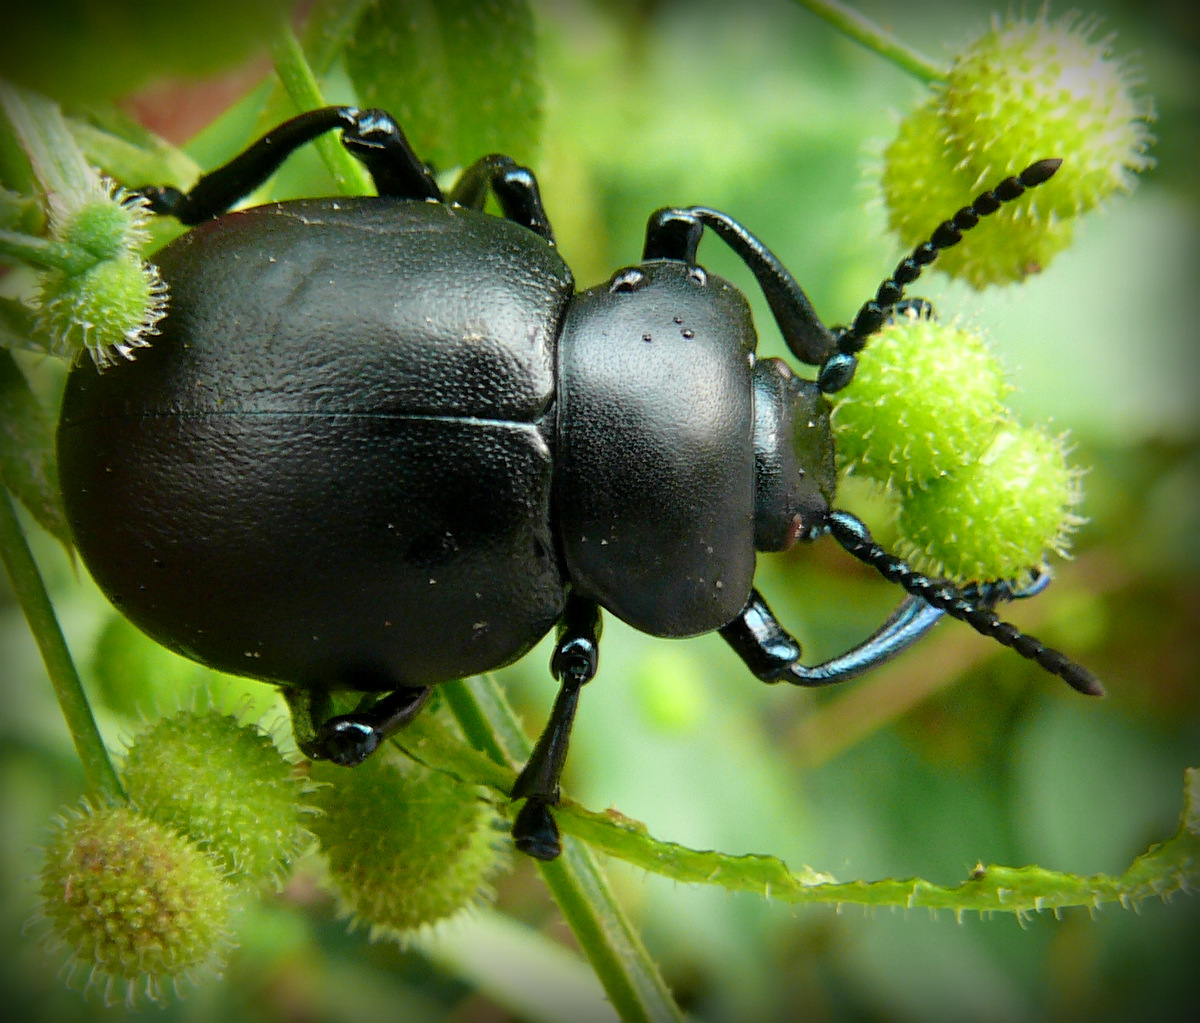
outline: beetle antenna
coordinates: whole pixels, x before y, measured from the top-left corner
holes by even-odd
[[[977,631],[1037,663],[1045,670],[1061,678],[1074,689],[1086,695],[1103,695],[1103,686],[1093,674],[1058,651],[1047,647],[1041,641],[999,618],[991,609],[970,598],[964,590],[945,580],[935,579],[918,573],[903,559],[889,553],[874,542],[868,529],[858,518],[847,512],[834,510],[828,515],[826,526],[829,532],[846,551],[910,593],[947,614],[970,625]]]
[[[825,361],[819,372],[818,383],[823,393],[835,393],[849,384],[853,377],[857,363],[856,355],[864,346],[869,338],[881,328],[892,309],[903,298],[905,288],[920,276],[924,268],[933,262],[940,252],[959,243],[964,232],[974,228],[982,218],[992,215],[1004,205],[1017,199],[1029,189],[1047,182],[1060,167],[1062,159],[1053,158],[1036,161],[1019,174],[1004,179],[993,188],[978,195],[970,205],[961,208],[949,219],[942,222],[931,235],[899,263],[891,274],[879,287],[875,296],[860,307],[850,327],[834,328],[837,351]]]

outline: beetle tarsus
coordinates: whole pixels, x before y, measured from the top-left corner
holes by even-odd
[[[555,859],[561,854],[561,841],[557,825],[546,801],[535,798],[529,798],[517,814],[512,831],[515,846],[519,851],[539,860],[548,861]]]
[[[316,731],[315,742],[310,746],[318,752],[316,759],[327,759],[342,766],[351,767],[362,762],[375,751],[382,742],[412,721],[427,701],[431,690],[427,687],[403,687],[352,713],[333,717],[323,722]]]
[[[548,808],[558,803],[561,776],[568,749],[570,734],[575,718],[580,690],[597,673],[601,622],[599,607],[595,602],[572,594],[568,598],[567,605],[559,625],[559,639],[551,659],[551,671],[562,683],[547,722],[525,766],[518,776],[511,791],[511,798],[528,800],[514,823],[513,837],[519,848],[541,859],[551,859],[558,855],[557,831]],[[527,845],[546,853],[531,852]]]
[[[352,767],[362,763],[377,749],[382,740],[379,730],[351,716],[346,716],[329,720],[321,728],[319,734],[319,747],[322,758],[344,767]]]

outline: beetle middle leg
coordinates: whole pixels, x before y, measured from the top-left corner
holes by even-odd
[[[327,693],[286,687],[283,691],[291,711],[297,744],[304,755],[311,759],[326,759],[345,767],[356,766],[373,753],[383,741],[412,721],[427,701],[431,691],[429,687],[403,687],[360,707],[352,713],[328,717],[329,699]]]
[[[560,798],[560,782],[581,687],[594,677],[597,670],[601,624],[599,607],[595,602],[571,595],[560,624],[558,641],[551,660],[551,672],[561,681],[561,687],[545,727],[528,761],[516,780],[511,793],[512,799],[525,798],[526,802],[517,815],[512,831],[515,844],[522,852],[542,860],[552,860],[562,852],[559,833],[550,809]]]
[[[478,210],[483,209],[489,186],[506,219],[525,226],[553,244],[553,233],[543,205],[537,180],[532,171],[516,163],[511,157],[500,154],[492,154],[482,158],[462,171],[448,198],[452,203]]]

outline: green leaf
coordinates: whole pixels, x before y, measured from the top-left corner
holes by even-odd
[[[38,523],[69,549],[71,540],[65,517],[58,499],[59,492],[51,422],[34,395],[10,351],[0,349],[0,481],[31,513]]]
[[[33,312],[22,303],[14,299],[0,297],[0,348],[12,350],[29,350],[44,354],[49,352],[52,340],[37,328]]]
[[[385,109],[398,119],[418,156],[441,168],[464,166],[489,153],[504,152],[523,162],[533,157],[540,133],[542,90],[537,70],[533,17],[525,0],[444,0],[381,0],[362,17],[345,55],[346,66],[362,105]]]
[[[585,846],[677,882],[711,885],[786,902],[940,909],[962,912],[1009,912],[1021,916],[1032,912],[1115,903],[1131,908],[1147,897],[1166,897],[1200,888],[1200,769],[1189,769],[1185,776],[1184,807],[1176,835],[1152,847],[1120,875],[1079,875],[1031,866],[978,865],[960,885],[945,886],[917,878],[839,882],[832,876],[807,867],[795,872],[779,858],[767,855],[731,855],[709,850],[696,850],[652,837],[645,825],[616,811],[592,812],[565,798],[554,813],[562,833],[584,844],[568,848],[582,850]],[[437,730],[420,718],[396,741],[406,753],[429,767],[448,772],[460,780],[485,785],[505,796],[511,787],[512,770],[500,767],[486,755],[459,743],[445,729]],[[491,749],[497,738],[494,713],[475,722],[463,710],[479,715],[477,701],[490,698],[490,688],[468,691],[458,683],[443,688],[468,739]]]
[[[41,0],[35,3],[7,4],[4,9],[4,28],[0,35],[0,66],[8,78],[63,100],[91,101],[122,96],[156,78],[172,76],[200,78],[236,64],[254,52],[280,11],[291,5],[289,0],[114,0]]]
[[[0,186],[0,229],[11,230],[26,234],[40,234],[44,227],[44,219],[40,203],[33,196],[16,193]]]
[[[34,176],[44,192],[50,197],[86,194],[94,188],[96,175],[76,145],[58,105],[44,96],[0,81],[0,103],[16,138],[27,157]]]
[[[169,184],[184,188],[191,186],[200,173],[199,167],[188,155],[147,131],[137,140],[106,126],[69,118],[67,124],[76,142],[89,162],[126,187],[135,188],[148,184]]]

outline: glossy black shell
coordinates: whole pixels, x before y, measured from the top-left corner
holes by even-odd
[[[162,335],[134,361],[100,373],[84,362],[69,375],[57,445],[67,513],[81,556],[104,592],[135,624],[167,646],[224,671],[297,685],[381,689],[446,681],[518,658],[552,626],[564,606],[565,581],[551,528],[554,342],[573,287],[572,275],[555,251],[526,229],[500,219],[438,204],[366,198],[276,204],[218,218],[182,236],[156,257],[171,297]]]
[[[439,203],[365,197],[284,202],[224,216],[185,233],[156,257],[171,298],[161,336],[135,360],[103,371],[79,362],[68,379],[57,442],[66,510],[81,556],[102,590],[136,625],[168,647],[221,670],[297,687],[377,690],[437,683],[500,666],[519,658],[561,618],[569,587],[652,635],[683,636],[714,630],[736,617],[752,589],[755,555],[754,332],[747,302],[730,284],[678,261],[653,262],[576,296],[571,271],[545,239],[510,221]]]

